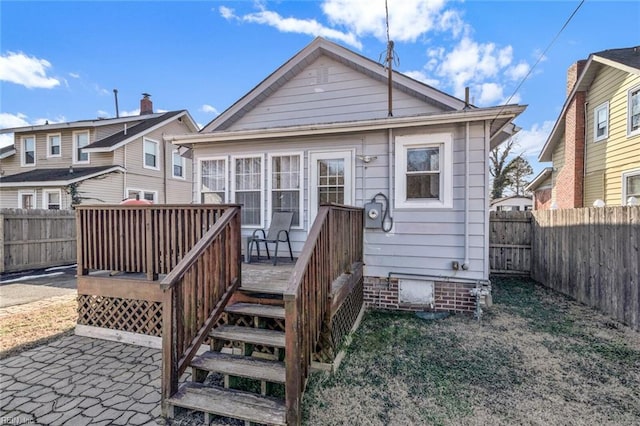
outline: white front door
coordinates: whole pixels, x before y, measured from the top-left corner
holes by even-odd
[[[309,156],[310,167],[309,190],[309,230],[311,227],[317,214],[319,205],[327,203],[333,203],[353,205],[353,151],[339,151],[337,152],[311,152]]]

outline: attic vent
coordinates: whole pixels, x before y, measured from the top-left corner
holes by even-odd
[[[324,84],[328,83],[328,80],[329,70],[328,66],[321,66],[316,69],[316,84]]]

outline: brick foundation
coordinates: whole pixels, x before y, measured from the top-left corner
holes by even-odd
[[[427,310],[457,312],[474,312],[476,305],[475,297],[470,294],[470,290],[476,287],[474,283],[449,282],[434,281],[434,304],[433,308],[428,305],[416,305],[401,303],[399,301],[398,278],[391,278],[388,282],[386,278],[368,276],[364,278],[364,303],[367,308],[407,311],[423,311]]]

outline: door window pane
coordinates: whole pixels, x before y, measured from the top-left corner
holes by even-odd
[[[327,203],[333,203],[344,204],[345,185],[345,176],[344,159],[328,159],[324,160],[318,160],[318,201],[319,205]]]

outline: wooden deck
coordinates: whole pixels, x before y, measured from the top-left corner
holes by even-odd
[[[274,266],[271,262],[256,262],[248,264],[243,262],[242,267],[242,278],[241,289],[257,292],[272,294],[282,294],[287,286],[293,270],[296,264],[288,260]]]

